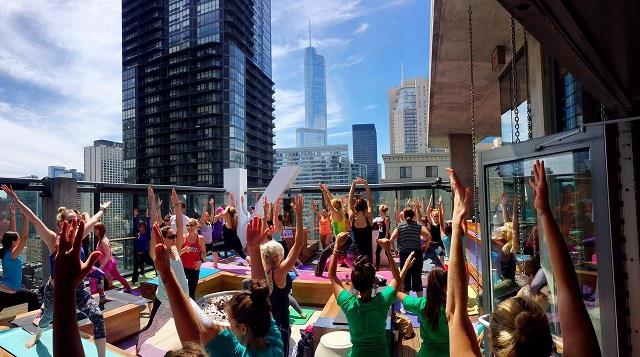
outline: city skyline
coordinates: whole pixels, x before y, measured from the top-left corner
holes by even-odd
[[[98,138],[121,141],[122,96],[121,67],[121,3],[106,0],[91,2],[80,7],[73,3],[52,3],[38,0],[28,3],[12,2],[0,9],[0,27],[10,40],[0,44],[0,49],[5,54],[0,61],[0,123],[5,129],[0,136],[7,149],[0,165],[0,176],[45,176],[47,165],[57,164],[69,167],[82,167],[82,149]],[[304,97],[302,75],[303,52],[308,42],[307,19],[311,19],[313,45],[327,60],[327,110],[329,134],[328,144],[351,144],[351,124],[374,122],[378,128],[379,155],[388,151],[386,90],[399,82],[401,60],[408,77],[428,74],[429,4],[417,0],[372,1],[365,4],[360,0],[312,2],[273,0],[271,15],[273,78],[275,84],[276,148],[295,141],[295,127],[301,127],[304,120]],[[48,156],[50,147],[56,148],[57,158],[48,162],[41,161]],[[32,145],[33,141],[47,145]]]

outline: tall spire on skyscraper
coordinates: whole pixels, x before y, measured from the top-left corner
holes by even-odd
[[[401,66],[400,71],[401,77],[400,86],[402,86],[404,81],[404,74],[403,63],[401,60]]]
[[[308,21],[308,31],[309,43],[309,47],[312,47],[311,38],[311,23],[309,19]]]

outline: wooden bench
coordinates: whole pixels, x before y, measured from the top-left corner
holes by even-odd
[[[7,325],[11,321],[17,316],[22,314],[28,312],[28,303],[24,303],[4,308],[0,312],[0,325]]]

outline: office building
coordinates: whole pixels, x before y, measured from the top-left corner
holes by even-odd
[[[377,136],[375,124],[354,124],[352,127],[353,153],[353,162],[366,165],[367,171],[366,179],[370,183],[378,183],[377,142]]]
[[[450,159],[448,149],[429,149],[427,153],[403,154],[383,154],[383,159],[385,171],[385,177],[382,183],[419,182],[423,182],[432,181],[439,177],[447,179],[446,167],[450,167]]]
[[[415,78],[403,80],[401,86],[389,89],[389,117],[390,139],[390,148],[392,154],[412,153],[426,153],[429,147],[428,138],[429,78]]]
[[[124,181],[130,183],[167,184],[222,187],[224,168],[247,168],[249,186],[265,187],[273,176],[273,84],[271,77],[270,0],[123,0],[122,10],[123,62],[123,108]]]
[[[81,181],[85,180],[85,176],[82,172],[78,172],[77,169],[67,169],[63,166],[48,166],[48,177],[53,178],[60,177],[73,178],[77,180],[77,181]]]
[[[311,46],[311,41],[309,38],[309,47],[305,48],[304,71],[305,99],[305,127],[297,129],[296,134],[296,147],[318,147],[327,145],[327,110],[325,61],[322,55],[317,54],[316,49]]]
[[[86,179],[92,182],[119,183],[123,182],[123,172],[122,168],[123,160],[123,147],[121,143],[105,140],[95,140],[93,146],[84,147],[84,167]],[[127,236],[130,231],[128,221],[124,215],[125,195],[120,193],[104,193],[100,195],[100,202],[108,201],[112,202],[110,209],[107,210],[102,220],[110,237],[118,238]],[[81,210],[93,213],[94,209],[93,195],[84,194],[81,199]]]
[[[352,164],[349,159],[348,150],[348,145],[334,145],[328,146],[301,148],[292,148],[276,149],[276,169],[285,166],[296,165],[302,167],[302,171],[294,183],[295,186],[307,186],[316,185],[321,182],[331,185],[343,185],[350,184],[352,180]],[[362,169],[358,166],[354,166],[355,174],[362,174]]]

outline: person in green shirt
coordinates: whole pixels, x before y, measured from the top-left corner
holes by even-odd
[[[362,356],[389,356],[389,349],[385,333],[386,321],[390,307],[396,298],[397,290],[414,259],[413,253],[408,258],[400,273],[391,253],[391,242],[387,239],[381,239],[377,242],[382,246],[389,260],[393,277],[389,285],[376,294],[372,295],[376,269],[366,256],[361,256],[356,259],[351,274],[351,282],[360,295],[355,295],[345,289],[342,283],[336,275],[337,263],[341,255],[347,254],[344,248],[350,238],[348,233],[344,232],[337,235],[329,270],[329,277],[332,283],[333,290],[337,303],[345,314],[348,322],[352,346],[349,356],[355,357]]]
[[[442,268],[433,268],[428,276],[427,291],[427,297],[415,297],[399,291],[397,299],[403,303],[405,310],[417,315],[420,323],[421,348],[418,353],[419,357],[449,357],[449,334],[448,323],[445,312],[447,285],[447,274]]]

